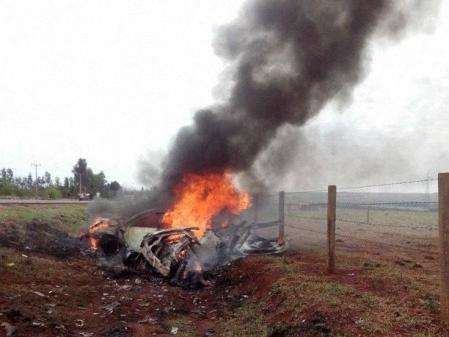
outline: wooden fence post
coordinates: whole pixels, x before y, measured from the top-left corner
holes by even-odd
[[[328,198],[327,221],[328,246],[328,273],[335,273],[335,244],[336,236],[335,232],[336,216],[336,193],[337,191],[336,186],[332,185],[333,186],[328,186]]]
[[[439,236],[440,258],[441,280],[440,291],[440,296],[441,318],[444,323],[449,324],[449,173],[440,173],[438,176],[439,222]]]
[[[283,191],[279,192],[279,224],[278,243],[279,245],[283,245],[285,242],[285,193],[286,192]]]

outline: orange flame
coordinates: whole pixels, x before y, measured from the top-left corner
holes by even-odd
[[[175,189],[175,202],[171,209],[166,212],[162,219],[162,223],[168,227],[175,228],[198,227],[199,229],[196,233],[197,237],[202,237],[207,229],[212,227],[212,221],[217,214],[224,210],[236,215],[241,213],[250,206],[250,196],[245,192],[240,192],[233,184],[231,175],[226,173],[223,174],[213,173],[204,175],[192,174],[188,174],[184,176],[183,180]]]
[[[88,230],[88,234],[91,235],[96,232],[99,231],[104,230],[112,226],[111,220],[106,218],[95,218],[91,225],[89,226]],[[88,239],[90,247],[95,252],[98,248],[98,239],[95,238],[89,235]]]

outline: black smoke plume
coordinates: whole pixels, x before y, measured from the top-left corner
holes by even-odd
[[[229,89],[225,102],[212,108],[199,111],[195,114],[193,125],[181,129],[167,157],[162,175],[162,189],[170,192],[186,173],[203,173],[230,171],[239,173],[248,171],[262,152],[266,149],[282,127],[288,125],[300,126],[320,112],[325,105],[334,99],[344,103],[350,100],[352,90],[364,77],[364,53],[370,38],[374,33],[398,38],[410,16],[422,1],[369,0],[252,0],[246,5],[238,21],[220,30],[216,43],[217,53],[229,62],[231,75]]]

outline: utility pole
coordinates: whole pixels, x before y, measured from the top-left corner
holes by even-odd
[[[37,198],[38,190],[38,181],[37,168],[42,165],[37,163],[32,163],[31,166],[34,166],[35,170],[35,195]]]

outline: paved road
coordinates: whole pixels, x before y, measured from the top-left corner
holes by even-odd
[[[89,201],[81,201],[70,199],[51,200],[29,199],[0,199],[0,205],[62,205],[77,204],[81,205],[84,204],[88,204],[91,202]]]

